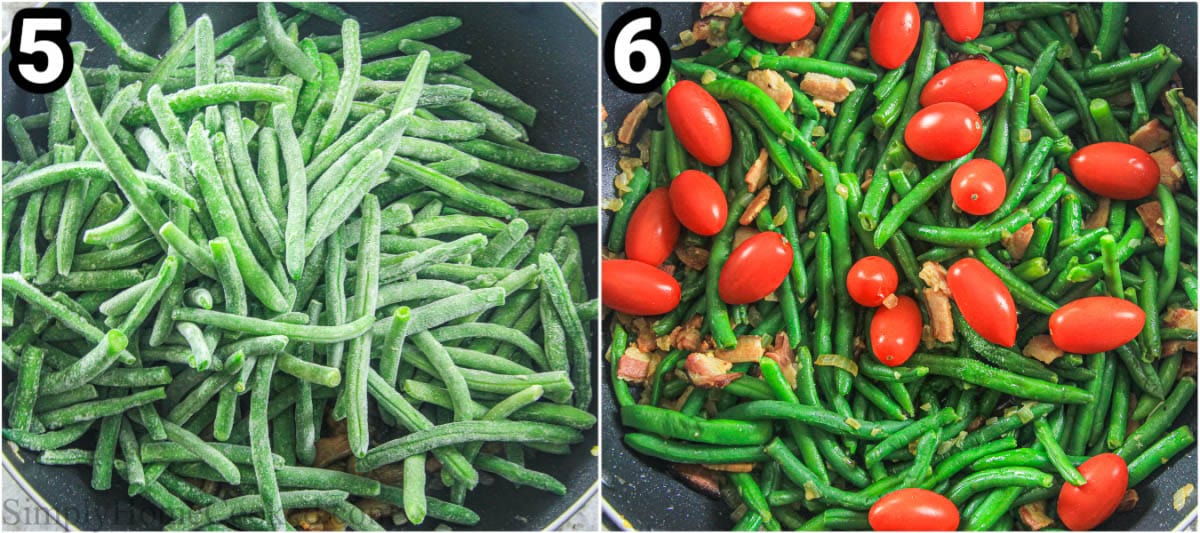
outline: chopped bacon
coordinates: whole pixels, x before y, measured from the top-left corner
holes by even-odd
[[[1179,355],[1183,358],[1180,365],[1179,377],[1195,377],[1197,373],[1197,366],[1196,341],[1169,341],[1191,345]]]
[[[1171,340],[1162,343],[1162,357],[1168,357],[1180,353],[1190,353],[1195,354],[1197,350],[1197,341],[1179,340]]]
[[[704,18],[695,21],[693,25],[692,32],[693,39],[697,42],[702,41],[707,41],[713,33],[711,33],[712,19]]]
[[[1034,231],[1032,223],[1027,223],[1021,227],[1013,234],[1002,237],[1001,243],[1007,249],[1014,260],[1020,260],[1023,256],[1032,238]]]
[[[1119,512],[1127,512],[1135,508],[1139,500],[1139,495],[1135,489],[1128,489],[1123,496],[1116,510]]]
[[[954,324],[951,312],[950,299],[950,291],[946,281],[947,271],[938,262],[926,261],[918,275],[926,283],[927,287],[923,292],[927,310],[930,316],[930,332],[933,338],[942,343],[954,342]]]
[[[685,366],[690,380],[695,386],[705,388],[722,388],[743,375],[741,372],[729,373],[732,363],[717,358],[707,353],[693,352],[687,358]]]
[[[318,439],[315,443],[315,452],[313,466],[320,468],[325,468],[331,464],[344,459],[350,456],[351,452],[349,445],[347,434],[341,434]]]
[[[821,98],[814,98],[813,101],[815,107],[817,107],[818,111],[828,116],[837,116],[836,109],[836,104],[832,101]]]
[[[848,78],[841,78],[819,73],[810,72],[805,74],[800,84],[801,90],[816,99],[821,99],[839,103],[845,100],[855,89],[855,84]]]
[[[1139,127],[1130,137],[1130,143],[1148,152],[1152,152],[1169,145],[1171,141],[1171,131],[1163,125],[1159,119],[1156,118]]]
[[[657,337],[654,331],[651,327],[639,329],[637,333],[636,345],[639,350],[646,353],[652,353],[657,347]]]
[[[608,114],[605,106],[602,105],[600,110],[601,112],[601,120],[602,122],[606,120],[608,116]]]
[[[763,356],[764,350],[761,337],[756,335],[744,335],[738,337],[735,347],[731,349],[720,349],[716,350],[716,357],[731,363],[756,362]]]
[[[765,92],[775,103],[782,111],[787,111],[791,106],[793,99],[793,91],[781,74],[774,70],[751,70],[747,75],[746,80],[757,86]]]
[[[745,2],[702,2],[700,9],[700,17],[705,18],[711,16],[730,18],[739,13],[743,12],[745,8]]]
[[[1030,340],[1023,349],[1022,353],[1027,356],[1035,359],[1045,364],[1049,364],[1064,355],[1063,351],[1055,345],[1049,335],[1037,335]]]
[[[1165,314],[1163,318],[1164,325],[1169,328],[1182,328],[1197,331],[1198,318],[1198,314],[1196,310],[1179,307],[1171,307]]]
[[[1160,183],[1173,191],[1178,191],[1182,185],[1184,173],[1181,165],[1174,152],[1171,148],[1163,148],[1150,154],[1159,168],[1160,176]]]
[[[617,138],[620,143],[629,144],[633,142],[634,135],[640,124],[647,114],[649,109],[649,101],[644,99],[637,104],[624,119],[621,126],[618,131]]]
[[[1157,201],[1140,204],[1136,209],[1145,226],[1158,246],[1165,246],[1166,242],[1166,238],[1161,204]]]
[[[704,317],[699,315],[690,318],[682,325],[676,327],[670,334],[669,338],[673,347],[680,349],[692,351],[702,351],[704,339],[702,335],[702,330],[704,322]]]
[[[755,192],[766,183],[768,178],[767,173],[768,159],[768,155],[765,148],[761,148],[757,158],[749,168],[744,176],[744,180],[747,184],[750,192]]]
[[[748,473],[753,471],[754,463],[718,463],[716,464],[703,464],[702,466],[707,469],[715,471],[737,473]]]
[[[397,484],[402,482],[403,478],[403,463],[398,464],[394,463],[393,464],[385,465],[375,469],[368,473],[367,477],[371,478],[386,484]]]
[[[740,226],[735,231],[732,247],[735,248],[748,239],[759,233],[758,230],[752,227],[744,226]]]
[[[740,225],[748,225],[752,224],[759,214],[768,204],[771,194],[771,188],[768,186],[760,190],[751,201],[739,219]]]
[[[651,359],[649,354],[642,351],[636,346],[629,346],[622,355],[618,362],[617,377],[631,383],[642,384],[650,376],[651,366]]]
[[[1085,221],[1083,227],[1085,229],[1095,229],[1105,227],[1108,222],[1111,204],[1111,200],[1106,197],[1102,197],[1097,202],[1097,207],[1088,217]],[[1030,237],[1032,235],[1032,225],[1028,224],[1031,229]],[[1014,255],[1014,259],[1018,260],[1021,258]]]
[[[785,50],[783,51],[781,55],[792,57],[811,57],[814,52],[815,52],[816,44],[814,40],[806,38],[802,40],[794,42]]]
[[[794,352],[789,341],[787,333],[783,331],[781,331],[776,334],[772,351],[786,358],[790,364],[794,356]]]
[[[978,416],[972,419],[966,429],[967,432],[974,431],[982,426],[986,419],[982,416]]]
[[[675,250],[675,254],[686,267],[693,270],[702,270],[707,267],[710,254],[709,250],[703,247],[688,245],[681,240]]]
[[[718,474],[714,471],[705,468],[699,465],[691,464],[678,464],[672,464],[672,472],[686,484],[705,495],[714,499],[720,497],[720,490],[718,480]]]
[[[1045,512],[1045,500],[1040,500],[1019,507],[1019,514],[1022,521],[1033,531],[1038,531],[1055,523]]]

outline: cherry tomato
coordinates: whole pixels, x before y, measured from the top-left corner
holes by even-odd
[[[601,292],[603,304],[616,311],[632,315],[645,316],[659,315],[672,310],[679,305],[681,289],[677,281],[670,275],[658,268],[634,260],[604,260],[602,264]]]
[[[758,301],[778,288],[790,271],[793,260],[793,251],[791,246],[783,236],[775,232],[762,232],[747,239],[734,249],[722,268],[718,281],[718,291],[722,300],[730,304],[744,304]]]
[[[1076,180],[1091,192],[1114,199],[1123,200],[1133,200],[1142,198],[1154,192],[1160,178],[1160,171],[1154,160],[1145,150],[1130,144],[1119,142],[1100,142],[1083,147],[1070,157],[1069,164]]]
[[[728,120],[723,110],[712,96],[699,85],[691,81],[685,80],[676,83],[669,91],[666,97],[666,107],[669,120],[675,134],[683,146],[690,154],[703,163],[710,166],[719,166],[725,164],[730,155],[732,147],[731,131]]]
[[[1007,186],[1003,170],[991,160],[982,158],[969,161],[957,169],[950,184],[950,191],[955,204],[963,211],[970,214],[979,216],[991,214],[1001,205],[1005,198]]]
[[[947,283],[953,298],[967,323],[971,327],[986,340],[1004,347],[1012,347],[1015,342],[1017,330],[1017,313],[1015,304],[1008,288],[999,277],[978,260],[973,258],[965,258],[958,261],[948,270]]]
[[[983,24],[984,8],[984,2],[938,2],[934,4],[937,15],[943,26],[947,35],[956,42],[962,42],[975,39],[981,32]]]
[[[905,63],[915,49],[920,36],[920,17],[917,5],[912,2],[884,2],[877,11],[870,30],[870,54],[875,63],[888,70],[896,69]]]
[[[656,267],[668,258],[673,251],[680,232],[680,225],[673,213],[669,193],[667,187],[660,187],[647,194],[638,205],[628,223],[625,250],[627,258],[643,262]]]
[[[1079,299],[1064,305],[1050,315],[1049,328],[1052,341],[1059,348],[1069,353],[1084,354],[1091,354],[1115,349],[1135,339],[1143,329],[1146,318],[1144,311],[1137,305],[1124,299],[1106,296],[1096,296]]]
[[[685,170],[672,181],[669,193],[672,211],[679,222],[696,234],[704,236],[716,235],[726,223],[728,207],[724,192],[720,186],[713,178],[702,172],[694,170]]]
[[[815,15],[811,2],[754,2],[747,7],[742,15],[742,23],[751,34],[762,40],[779,44],[785,44],[802,39],[809,34],[815,23]]]
[[[907,296],[899,296],[896,304],[893,308],[880,307],[876,310],[870,325],[871,348],[877,359],[887,366],[898,366],[907,361],[920,345],[922,333],[922,315],[915,300]]]
[[[920,95],[920,105],[927,106],[941,102],[959,102],[979,112],[992,106],[1004,95],[1008,83],[1006,74],[1001,66],[990,61],[979,59],[971,59],[955,63],[935,74],[924,87]]]
[[[1061,489],[1057,504],[1057,511],[1060,519],[1067,528],[1078,531],[1094,529],[1111,516],[1119,505],[1128,488],[1128,468],[1124,459],[1114,453],[1104,453],[1090,458],[1077,468],[1088,482],[1082,486],[1076,486],[1065,482]]]
[[[875,502],[869,511],[868,520],[872,529],[876,531],[955,531],[959,525],[960,513],[954,503],[946,497],[933,491],[917,488],[907,488],[890,492]]]
[[[895,293],[898,283],[898,274],[894,267],[887,259],[877,256],[867,256],[857,261],[849,270],[846,281],[848,293],[854,301],[860,305],[868,307],[879,307],[887,297]]]
[[[982,123],[978,114],[968,106],[957,102],[939,102],[926,107],[915,113],[907,125],[904,136],[907,147],[918,156],[931,161],[948,161],[965,155],[977,147],[982,137]]]

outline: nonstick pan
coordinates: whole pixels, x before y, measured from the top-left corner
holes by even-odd
[[[615,528],[649,530],[726,530],[733,526],[726,503],[711,499],[691,489],[668,473],[665,462],[637,454],[622,444],[623,430],[612,394],[611,381],[605,375],[600,415],[604,426],[602,488],[608,525]],[[1197,479],[1197,454],[1194,448],[1172,462],[1138,487],[1140,501],[1133,511],[1116,514],[1096,530],[1134,530],[1153,531],[1178,529],[1195,522],[1197,501],[1192,497],[1184,509],[1177,511],[1171,507],[1172,493],[1187,483],[1195,484]],[[1128,9],[1127,40],[1132,50],[1147,50],[1158,43],[1164,43],[1185,60],[1180,73],[1189,94],[1195,96],[1197,65],[1197,5],[1181,3],[1131,3]],[[601,11],[604,31],[622,14],[637,7],[653,6],[662,18],[662,35],[669,44],[677,43],[679,31],[690,28],[698,13],[699,4],[690,3],[660,3],[656,4],[606,3]],[[623,92],[606,77],[602,81],[602,103],[609,113],[609,129],[614,132],[619,122],[644,96]],[[614,148],[603,151],[602,194],[606,198],[615,196],[611,177],[618,171],[618,153]],[[1196,407],[1194,401],[1177,419],[1185,422],[1195,431]],[[694,56],[703,48],[699,45],[675,52],[676,57]],[[607,227],[607,216],[601,224]]]
[[[597,39],[595,27],[567,4],[353,3],[342,6],[360,21],[364,32],[390,29],[407,22],[434,15],[453,15],[463,19],[463,27],[431,43],[472,54],[471,65],[539,109],[536,126],[530,130],[531,144],[548,151],[573,155],[583,162],[573,173],[547,175],[588,191],[582,205],[596,205],[597,115]],[[4,466],[39,505],[60,513],[70,526],[83,530],[159,530],[169,519],[142,498],[127,498],[125,484],[118,479],[110,491],[98,492],[89,487],[90,467],[48,467],[37,464],[33,453],[4,445]],[[505,481],[471,492],[466,503],[482,517],[477,530],[537,530],[557,527],[596,489],[598,466],[594,452],[599,431],[594,427],[568,456],[539,455],[533,466],[558,478],[567,486],[567,496],[561,497],[527,488],[515,490]],[[135,48],[158,55],[169,46],[167,3],[139,3],[135,4],[101,4],[100,9]],[[206,12],[218,34],[238,23],[255,17],[255,4],[190,4],[185,4],[190,21]],[[91,49],[85,59],[85,66],[105,66],[117,62],[114,55],[69,4],[64,6],[74,19],[69,40],[86,42]],[[3,82],[3,113],[23,115],[46,111],[42,97],[19,90],[5,72]],[[590,294],[597,294],[597,243],[594,231],[580,231],[584,270]],[[337,25],[314,19],[304,25],[301,33],[338,34]],[[46,527],[53,524],[43,516],[22,515],[19,519]],[[3,153],[16,153],[6,136]],[[11,54],[5,49],[3,64],[7,65]],[[19,498],[19,494],[5,494],[5,498]],[[438,522],[430,520],[427,530]]]

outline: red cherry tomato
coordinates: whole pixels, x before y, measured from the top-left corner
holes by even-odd
[[[899,296],[896,304],[893,308],[879,307],[875,313],[870,325],[870,336],[872,350],[878,360],[888,366],[898,366],[907,361],[920,345],[922,333],[922,315],[915,301],[909,296]]]
[[[1143,329],[1146,318],[1144,311],[1137,305],[1124,299],[1105,296],[1096,296],[1075,300],[1061,307],[1050,315],[1049,328],[1052,340],[1057,347],[1069,353],[1084,354],[1091,354],[1115,349],[1135,339]]]
[[[920,95],[920,105],[927,106],[941,102],[956,102],[964,104],[978,112],[985,110],[997,102],[1004,94],[1008,83],[1006,74],[1001,66],[990,61],[979,59],[972,59],[955,63],[935,74],[924,87]]]
[[[875,63],[888,70],[896,69],[906,62],[916,47],[920,34],[920,17],[917,5],[911,2],[884,2],[877,11],[870,30],[870,54]]]
[[[715,235],[723,228],[727,219],[727,202],[723,190],[713,178],[702,172],[694,170],[685,170],[672,181],[669,192],[672,211],[677,219],[687,228],[698,235],[707,236]]]
[[[673,277],[660,269],[641,262],[630,260],[604,260],[602,264],[601,294],[604,305],[619,312],[641,316],[663,315],[678,306],[680,299],[680,286]]]
[[[963,211],[970,214],[979,216],[991,214],[1001,205],[1005,198],[1007,186],[1003,170],[990,159],[972,159],[957,169],[950,184],[951,195],[956,205]]]
[[[980,35],[983,26],[984,2],[938,2],[934,4],[937,15],[943,26],[947,35],[956,42],[962,42],[974,39]]]
[[[911,119],[906,128],[904,136],[907,147],[918,156],[931,161],[948,161],[965,155],[977,147],[982,137],[982,123],[978,114],[968,106],[957,102],[940,102],[921,109]]]
[[[959,525],[960,513],[954,503],[946,497],[933,491],[916,488],[907,488],[894,491],[883,496],[870,509],[867,520],[874,531],[955,531]]]
[[[625,250],[627,258],[646,263],[656,267],[668,258],[673,251],[680,232],[680,224],[673,214],[668,189],[663,186],[647,194],[638,205],[628,223]]]
[[[723,165],[729,158],[732,147],[731,131],[728,120],[723,110],[712,96],[699,85],[691,81],[684,80],[676,83],[669,91],[666,97],[666,107],[669,120],[675,134],[685,149],[693,156],[706,165],[715,166]]]
[[[953,298],[957,304],[966,322],[986,340],[1004,347],[1012,347],[1015,343],[1017,328],[1017,316],[1016,307],[1009,290],[1000,278],[977,259],[965,258],[958,261],[948,270],[947,283]]]
[[[1071,156],[1069,163],[1075,179],[1091,192],[1114,199],[1123,200],[1133,200],[1142,198],[1152,193],[1159,182],[1160,172],[1154,160],[1145,150],[1130,144],[1119,142],[1101,142],[1086,146]]]
[[[879,307],[887,297],[895,293],[898,283],[898,274],[894,267],[887,259],[877,256],[867,256],[857,261],[849,270],[846,281],[848,293],[854,301],[860,305],[868,307]]]
[[[793,260],[793,251],[791,246],[783,236],[775,232],[762,232],[747,239],[734,249],[722,268],[718,281],[718,291],[722,300],[730,304],[744,304],[758,301],[778,288],[790,271]]]
[[[747,7],[742,15],[742,23],[751,34],[762,40],[779,44],[785,44],[802,39],[809,34],[815,23],[815,15],[811,2],[754,2]]]
[[[1061,489],[1057,504],[1057,511],[1060,519],[1067,528],[1078,531],[1094,529],[1111,516],[1119,505],[1128,488],[1128,468],[1124,459],[1114,453],[1104,453],[1090,458],[1077,468],[1088,482],[1082,486],[1076,486],[1065,482]]]

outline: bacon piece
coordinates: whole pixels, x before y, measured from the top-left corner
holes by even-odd
[[[706,268],[709,260],[710,253],[708,249],[703,247],[687,245],[681,240],[675,250],[675,254],[686,267],[693,270],[702,270]]]
[[[751,201],[739,219],[739,223],[743,225],[751,225],[758,216],[761,211],[766,207],[769,201],[772,189],[768,186],[760,190]]]
[[[1102,197],[1097,202],[1097,207],[1088,217],[1084,222],[1083,229],[1093,229],[1105,227],[1108,221],[1111,207],[1111,200],[1106,197]],[[1031,228],[1030,237],[1032,236],[1032,224],[1028,225]],[[1014,258],[1019,260],[1021,258],[1014,255]]]
[[[622,355],[618,362],[617,377],[628,382],[639,384],[643,384],[650,375],[651,367],[651,359],[649,354],[641,351],[637,346],[629,346]]]
[[[600,110],[601,112],[601,117],[600,117],[602,122],[606,120],[608,116],[608,114],[605,106],[602,105]]]
[[[1152,152],[1169,145],[1171,141],[1171,131],[1163,125],[1159,119],[1155,118],[1143,125],[1130,135],[1130,143],[1148,152]]]
[[[1116,510],[1119,512],[1127,512],[1135,508],[1139,500],[1139,495],[1135,489],[1128,489],[1122,498]]]
[[[815,107],[817,107],[818,111],[828,116],[837,116],[835,103],[829,100],[821,98],[814,98],[813,101]]]
[[[707,469],[720,472],[743,473],[748,473],[753,471],[754,463],[719,463],[717,464],[703,464],[702,466]]]
[[[765,148],[761,148],[757,158],[749,168],[744,176],[744,180],[747,184],[750,192],[755,192],[767,182],[767,173],[768,155]]]
[[[1037,335],[1030,340],[1023,349],[1022,352],[1025,356],[1031,357],[1045,364],[1050,364],[1055,360],[1063,356],[1064,352],[1055,345],[1049,335]]]
[[[1150,154],[1158,166],[1160,173],[1160,183],[1173,191],[1179,191],[1183,181],[1184,173],[1181,165],[1174,152],[1171,148],[1163,148]]]
[[[918,275],[928,286],[923,291],[925,302],[930,318],[929,326],[932,337],[942,343],[954,342],[954,324],[951,312],[950,299],[950,291],[946,281],[947,271],[938,262],[926,261]]]
[[[1161,204],[1157,201],[1140,204],[1136,209],[1145,226],[1158,246],[1165,246],[1166,240],[1162,209]]]
[[[775,103],[782,111],[787,111],[791,106],[793,99],[793,93],[792,89],[778,72],[774,70],[751,70],[747,75],[746,80],[757,86],[765,92]]]
[[[1196,310],[1179,307],[1171,307],[1165,314],[1163,318],[1164,325],[1169,328],[1182,328],[1197,331],[1198,318],[1198,314]]]
[[[1181,361],[1179,375],[1182,377],[1195,377],[1197,373],[1197,366],[1196,341],[1169,341],[1184,344],[1190,344],[1179,356],[1184,358]]]
[[[1041,500],[1024,505],[1019,508],[1019,514],[1022,521],[1033,531],[1038,531],[1055,523],[1045,512],[1045,501]]]
[[[649,109],[649,102],[646,100],[641,100],[625,117],[619,130],[617,136],[618,141],[624,144],[629,144],[633,142],[633,138],[636,131],[640,124],[647,114]]]
[[[688,319],[688,321],[682,325],[676,327],[669,336],[672,346],[679,349],[694,351],[701,351],[703,344],[703,337],[701,333],[704,321],[704,317],[699,314]]]
[[[657,337],[654,331],[651,327],[645,327],[637,331],[636,348],[645,353],[652,353],[657,347]]]
[[[1021,260],[1030,242],[1034,232],[1032,223],[1027,223],[1012,234],[1007,236],[1002,237],[1001,243],[1007,249],[1014,260]]]
[[[837,103],[844,101],[855,88],[855,84],[848,78],[841,78],[819,73],[810,72],[805,73],[800,85],[801,90],[816,99],[822,99]]]
[[[732,247],[735,248],[748,239],[759,233],[758,230],[753,227],[743,226],[739,226],[735,231]]]
[[[703,41],[707,41],[712,35],[711,31],[712,27],[712,19],[706,18],[695,20],[692,30],[692,36],[695,42]]]
[[[762,345],[762,337],[755,335],[744,335],[738,337],[735,347],[727,350],[723,349],[716,350],[715,354],[718,358],[731,363],[756,362],[764,355],[764,349]]]
[[[807,38],[802,40],[794,42],[785,50],[783,51],[781,55],[792,57],[811,57],[815,51],[816,45],[815,41],[809,38]]]
[[[693,464],[677,464],[671,466],[672,472],[687,485],[707,496],[715,499],[720,497],[720,492],[717,473],[702,466]]]
[[[688,355],[685,366],[690,380],[695,386],[705,388],[722,388],[743,375],[739,372],[729,373],[732,363],[717,358],[707,353],[695,352]]]
[[[730,18],[739,13],[743,12],[745,8],[745,2],[702,2],[700,10],[700,18],[705,18],[711,16]]]
[[[777,362],[780,368],[782,374],[792,388],[796,388],[797,371],[793,360],[789,357],[770,350],[763,355]]]
[[[318,439],[315,443],[315,453],[313,466],[320,468],[325,468],[331,464],[344,459],[350,456],[351,452],[346,434],[340,434]]]

